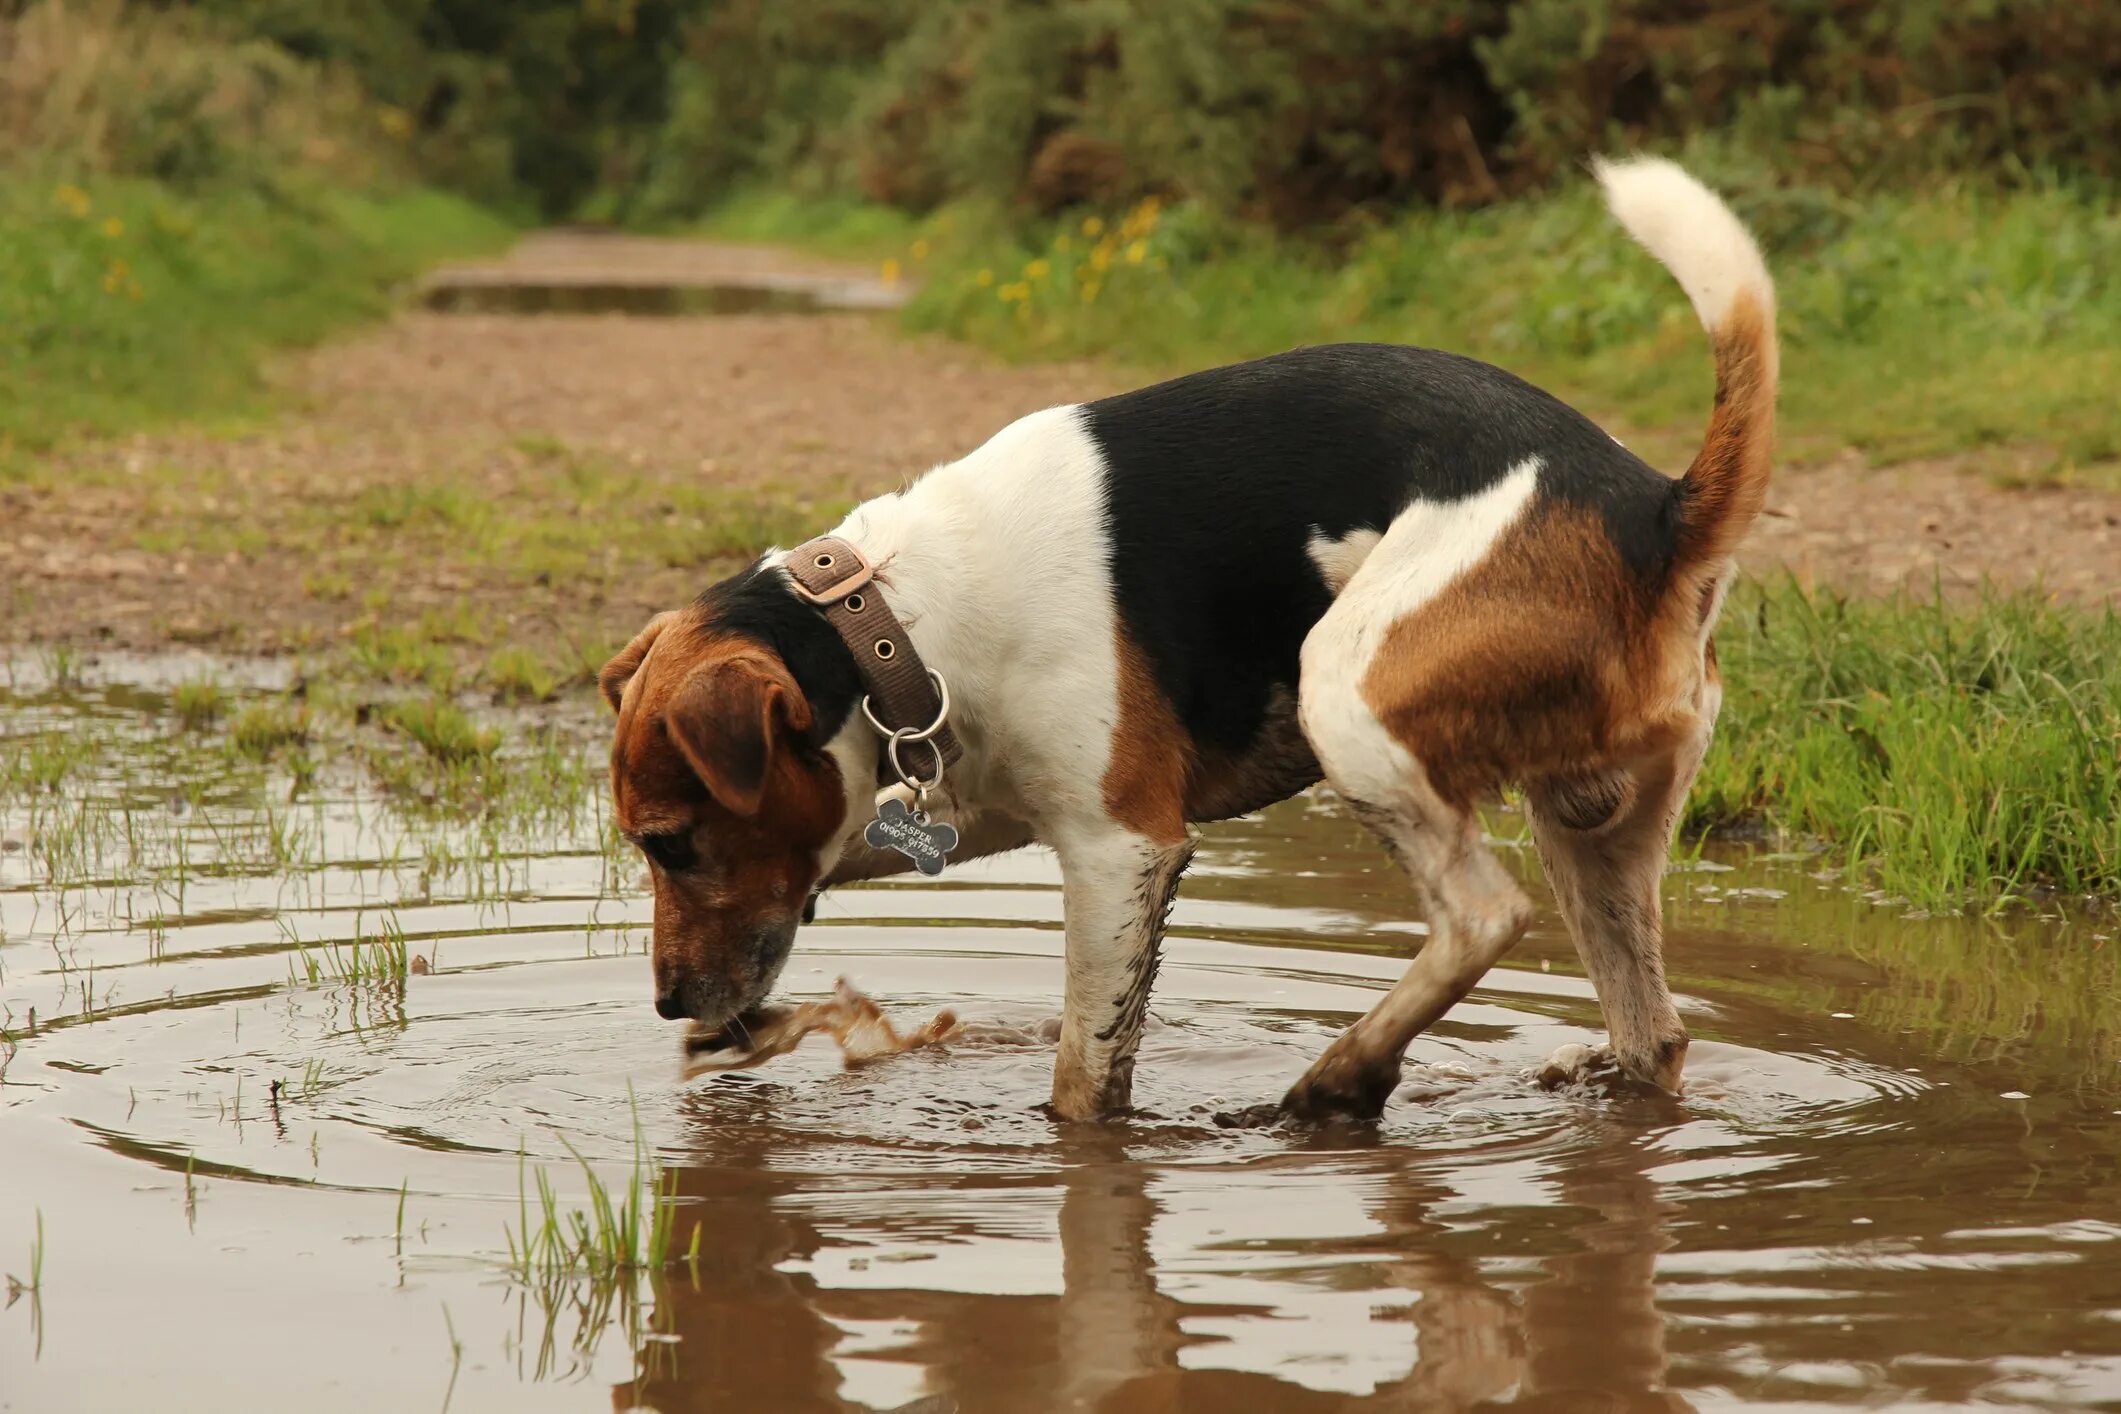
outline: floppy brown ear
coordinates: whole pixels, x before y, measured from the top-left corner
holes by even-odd
[[[791,737],[809,729],[813,721],[809,703],[782,664],[766,655],[746,654],[718,659],[698,668],[667,704],[665,719],[671,738],[715,798],[738,817],[757,815],[776,754],[788,749]]]
[[[656,638],[680,615],[674,610],[658,614],[598,672],[599,689],[614,711],[620,707],[626,685],[635,676]]]

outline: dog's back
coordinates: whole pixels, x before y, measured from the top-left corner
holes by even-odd
[[[1489,489],[1530,459],[1539,461],[1539,496],[1591,513],[1627,562],[1634,582],[1653,592],[1671,569],[1679,485],[1645,465],[1580,413],[1523,380],[1485,363],[1436,350],[1377,344],[1315,347],[1188,376],[1086,405],[1087,427],[1106,459],[1114,588],[1118,612],[1195,744],[1209,752],[1242,753],[1258,741],[1278,701],[1294,700],[1302,642],[1387,529],[1411,505],[1460,503]]]

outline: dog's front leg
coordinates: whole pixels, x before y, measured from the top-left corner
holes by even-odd
[[[1165,919],[1194,846],[1189,839],[1163,844],[1114,828],[1056,841],[1063,877],[1066,973],[1065,1001],[1052,1095],[1054,1115],[1069,1120],[1091,1119],[1125,1109],[1129,1103],[1134,1059],[1155,974]]]

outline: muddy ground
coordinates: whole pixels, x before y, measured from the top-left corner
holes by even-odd
[[[898,336],[885,315],[783,314],[694,318],[404,313],[390,323],[287,361],[273,373],[289,405],[271,424],[239,431],[191,429],[77,448],[0,487],[0,641],[147,647],[183,641],[239,652],[313,648],[384,624],[426,621],[432,637],[547,646],[558,659],[593,655],[651,612],[689,595],[758,539],[797,536],[828,525],[842,507],[963,452],[1024,411],[1119,390],[1148,376],[1096,365],[1007,366],[966,347]],[[2087,488],[2004,488],[1946,461],[1876,469],[1854,454],[1784,470],[1744,559],[1755,572],[1787,566],[1808,579],[1867,592],[2039,581],[2066,597],[2097,602],[2121,593],[2121,495]],[[816,261],[709,243],[529,241],[497,269],[525,280],[860,275]]]

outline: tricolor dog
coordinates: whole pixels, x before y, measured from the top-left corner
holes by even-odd
[[[1557,1067],[1616,1066],[1630,1081],[1676,1093],[1688,1041],[1662,973],[1659,882],[1675,820],[1711,734],[1721,690],[1711,636],[1739,542],[1766,495],[1777,380],[1773,287],[1754,241],[1719,199],[1672,163],[1643,158],[1598,167],[1612,213],[1679,281],[1712,338],[1717,391],[1704,445],[1681,480],[1660,475],[1575,410],[1504,371],[1451,353],[1378,344],[1309,348],[1020,418],[970,454],[857,508],[825,538],[780,551],[651,622],[600,675],[618,717],[611,769],[619,824],[652,865],[656,1010],[736,1033],[762,1008],[818,890],[875,875],[1042,842],[1056,851],[1065,889],[1065,1001],[1051,1100],[1056,1116],[1083,1119],[1124,1109],[1168,907],[1193,848],[1191,825],[1249,813],[1324,780],[1406,870],[1431,928],[1404,977],[1297,1081],[1282,1104],[1292,1116],[1380,1113],[1411,1041],[1465,995],[1525,931],[1532,905],[1484,844],[1476,804],[1506,783],[1522,788],[1544,867],[1603,1009],[1610,1047],[1573,1049]]]

